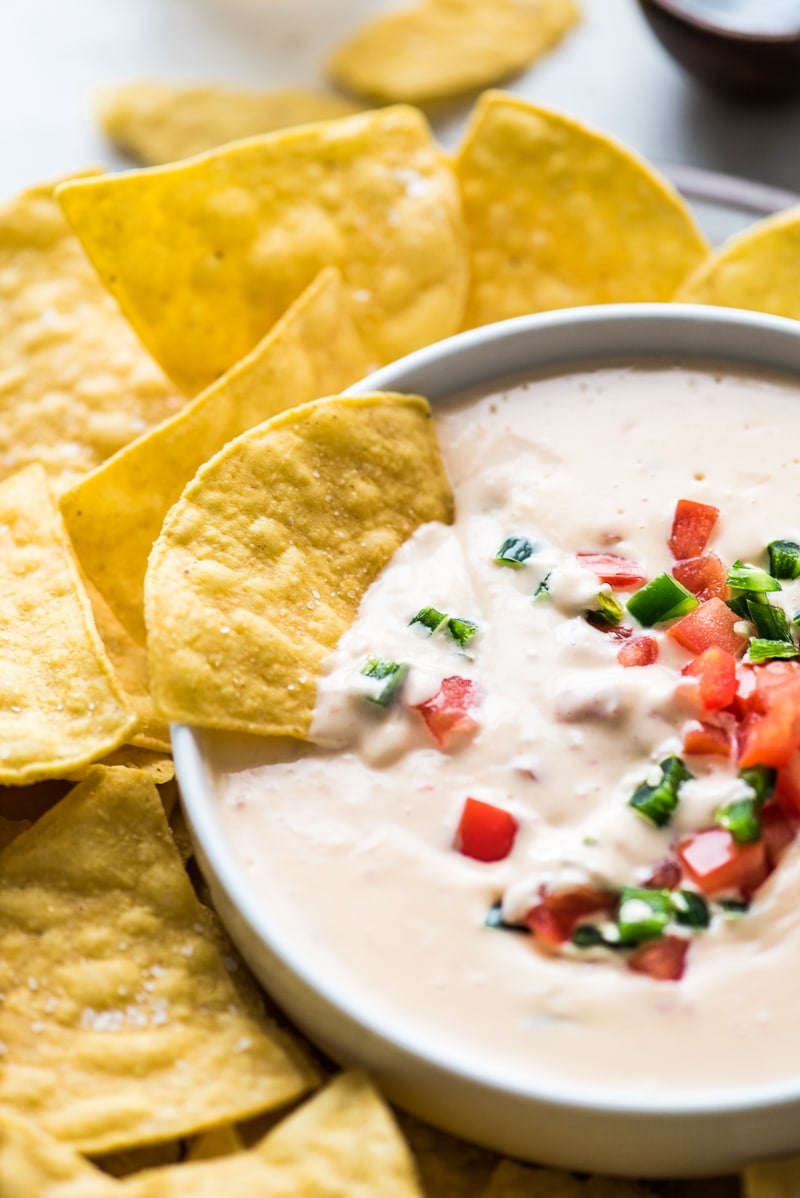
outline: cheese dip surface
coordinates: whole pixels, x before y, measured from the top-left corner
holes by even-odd
[[[786,380],[662,364],[548,376],[436,406],[437,431],[457,502],[454,526],[425,525],[405,544],[370,590],[319,680],[311,744],[265,743],[218,760],[222,824],[255,896],[328,988],[405,1040],[508,1084],[577,1086],[651,1098],[792,1080],[800,1068],[800,841],[794,842],[800,799],[800,690],[791,619],[800,607],[792,545],[800,540],[800,390]],[[776,539],[788,543],[781,558],[766,553]]]

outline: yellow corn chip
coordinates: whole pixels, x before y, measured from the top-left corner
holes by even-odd
[[[371,364],[350,316],[347,295],[338,272],[328,268],[316,279],[252,353],[177,415],[136,441],[62,497],[62,513],[83,567],[136,638],[144,642],[143,591],[148,556],[169,510],[202,464],[234,437],[283,410],[344,389],[368,372]],[[138,677],[138,693],[149,697],[146,663],[138,656],[130,658],[137,675],[128,682],[129,670],[122,679],[132,695]],[[139,729],[155,737],[155,727],[148,722]],[[118,640],[112,637],[109,652]]]
[[[411,1156],[386,1106],[367,1080],[359,1074],[343,1074],[266,1136],[254,1149],[209,1160],[192,1161],[183,1165],[148,1170],[119,1181],[102,1174],[69,1147],[56,1143],[32,1125],[15,1118],[0,1118],[0,1192],[4,1198],[234,1198],[424,1198],[416,1182]]]
[[[684,202],[647,164],[613,141],[568,119],[499,92],[482,97],[458,156],[456,167],[461,184],[470,245],[472,277],[465,327],[471,327],[522,314],[586,304],[671,300],[679,284],[705,257],[709,249]]]
[[[482,1198],[650,1198],[649,1191],[632,1182],[608,1178],[592,1177],[585,1182],[566,1172],[523,1166],[505,1159],[498,1166]]]
[[[326,265],[339,265],[354,305],[354,317],[372,358],[386,363],[459,328],[468,280],[460,202],[451,167],[435,143],[421,113],[400,106],[238,142],[176,166],[64,184],[57,196],[102,278],[149,349],[171,377],[192,394],[206,387],[249,351]]]
[[[34,188],[0,208],[0,479],[33,462],[42,463],[57,489],[64,488],[149,427],[178,410],[184,402],[143,349],[99,281],[77,238],[72,234],[53,195],[55,183]]]
[[[311,723],[319,668],[357,611],[361,596],[403,541],[424,521],[452,519],[452,497],[442,464],[427,403],[419,397],[374,395],[323,400],[283,413],[235,440],[202,469],[170,513],[151,555],[146,582],[146,616],[155,708],[169,719],[220,729],[304,737]]]
[[[124,742],[136,724],[99,639],[59,512],[51,496],[43,469],[32,465],[0,484],[0,629],[3,635],[0,656],[0,783],[17,786],[47,778],[64,778],[68,772],[105,756]]]
[[[800,320],[800,208],[795,208],[759,222],[731,239],[705,261],[677,292],[676,301],[747,309]]]
[[[795,1198],[800,1192],[800,1156],[792,1156],[784,1159],[754,1164],[745,1168],[742,1175],[744,1198]]]
[[[231,973],[217,950],[218,924],[196,898],[175,849],[158,795],[149,777],[135,770],[98,768],[51,811],[0,854],[0,1038],[4,1048],[0,1087],[0,1110],[35,1120],[47,1132],[89,1152],[102,1152],[175,1138],[291,1101],[316,1081],[313,1070],[291,1040],[265,1017],[239,969]]]
[[[576,0],[439,0],[425,0],[419,5],[377,17],[338,48],[328,63],[328,72],[333,81],[356,93],[385,102],[426,103],[491,85],[525,68],[556,45],[581,17]]]
[[[291,89],[262,92],[211,85],[180,86],[154,81],[140,81],[104,88],[98,96],[97,111],[104,132],[120,149],[147,165],[159,165],[192,156],[234,140],[252,137],[290,127],[346,116],[359,110],[355,104],[339,96],[310,90]]]
[[[110,767],[114,766],[139,771],[146,774],[157,785],[169,783],[175,779],[174,763],[170,754],[160,751],[154,751],[127,744],[102,758],[97,764]],[[91,765],[65,774],[67,781],[82,781],[95,766]]]
[[[130,738],[131,744],[145,749],[171,753],[169,726],[155,715],[150,696],[149,673],[146,649],[132,639],[95,586],[84,577],[84,583],[91,603],[97,629],[129,705],[136,714],[137,722],[134,734]],[[140,490],[137,496],[131,495],[130,502],[141,513],[144,509],[144,498]],[[118,539],[113,540],[114,547],[122,556],[124,549]],[[64,501],[66,497],[62,497],[62,514],[64,514]],[[73,548],[77,549],[73,539]],[[66,510],[71,512],[69,505]]]

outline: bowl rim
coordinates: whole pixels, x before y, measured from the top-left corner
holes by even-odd
[[[687,9],[681,0],[642,0],[643,4],[660,10],[667,16],[674,20],[711,36],[738,43],[762,45],[791,45],[800,42],[800,20],[792,27],[784,32],[761,32],[754,30],[736,29]]]
[[[358,1025],[381,1045],[403,1053],[416,1067],[436,1069],[453,1079],[492,1093],[529,1102],[599,1114],[649,1118],[689,1115],[705,1118],[792,1107],[800,1102],[800,1076],[794,1081],[699,1089],[695,1084],[687,1092],[641,1093],[628,1098],[615,1089],[553,1082],[526,1084],[494,1074],[490,1066],[470,1067],[420,1036],[411,1035],[362,1007],[356,995],[343,994],[335,982],[317,974],[310,959],[295,951],[290,938],[281,932],[279,919],[270,921],[258,903],[221,825],[210,767],[203,750],[204,729],[181,724],[171,724],[172,745],[183,810],[203,868],[211,873],[210,883],[221,888],[245,926],[289,973],[340,1017]],[[567,328],[600,327],[621,322],[644,328],[649,324],[684,326],[707,331],[712,326],[732,334],[729,351],[693,349],[675,354],[641,348],[630,354],[628,362],[679,360],[791,377],[792,368],[758,360],[756,354],[738,351],[738,333],[746,329],[755,337],[760,332],[787,344],[796,355],[800,382],[800,323],[790,319],[737,309],[707,307],[685,304],[619,304],[567,309],[519,317],[467,331],[421,349],[369,375],[346,392],[354,396],[378,390],[404,390],[403,379],[432,369],[464,353],[493,351],[508,339]],[[475,383],[477,388],[520,373],[497,368]],[[564,365],[564,372],[604,363],[596,354]],[[557,372],[558,368],[531,365],[530,373]],[[625,362],[624,354],[610,352],[604,362]]]

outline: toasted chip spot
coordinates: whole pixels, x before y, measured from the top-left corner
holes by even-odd
[[[152,553],[146,581],[146,612],[154,703],[166,718],[214,728],[303,737],[310,725],[320,664],[353,618],[363,593],[407,536],[422,522],[452,519],[452,495],[443,468],[427,403],[418,397],[373,395],[323,400],[282,414],[236,439],[202,469],[170,513]]]
[[[136,639],[144,643],[144,581],[148,556],[169,510],[202,464],[240,433],[284,410],[342,390],[366,374],[372,365],[351,316],[347,293],[338,270],[325,269],[253,351],[176,416],[140,438],[62,497],[62,513],[82,566]],[[122,682],[142,705],[140,734],[156,741],[160,728],[151,710],[148,715],[149,685],[144,650],[128,642],[110,614],[100,628],[113,659],[126,667]]]
[[[521,70],[554,47],[581,17],[576,0],[440,0],[426,0],[420,5],[376,17],[336,50],[327,65],[331,79],[354,92],[384,102],[423,103],[491,85]]]
[[[171,377],[190,393],[203,389],[249,352],[326,265],[340,267],[349,292],[370,291],[373,300],[354,309],[356,323],[374,360],[385,363],[457,330],[463,313],[467,268],[460,202],[450,163],[434,142],[423,116],[411,108],[390,108],[239,142],[176,166],[71,183],[59,188],[59,201],[101,275],[144,342]],[[422,192],[411,195],[397,170],[413,170],[427,184]]]
[[[148,776],[134,769],[97,767],[70,795],[0,853],[0,1040],[6,1047],[0,1079],[0,1110],[31,1118],[52,1135],[94,1153],[182,1136],[292,1101],[312,1085],[316,1075],[296,1045],[268,1021],[240,972],[232,976],[220,957],[221,932],[212,914],[198,903],[171,838],[157,791]]]
[[[97,115],[105,133],[120,149],[147,165],[158,165],[189,157],[231,141],[257,136],[290,127],[346,116],[358,111],[357,106],[342,97],[312,90],[290,89],[262,92],[214,86],[180,86],[154,81],[141,81],[103,88],[97,98]]]
[[[126,740],[136,723],[100,641],[66,533],[41,466],[31,466],[0,484],[0,625],[3,629],[0,656],[0,783],[19,786],[48,778],[57,778],[107,755]]]
[[[704,258],[709,248],[688,209],[674,190],[645,163],[615,142],[569,119],[499,92],[486,94],[480,101],[457,158],[456,169],[461,185],[470,244],[472,276],[465,328],[527,313],[588,304],[670,300],[679,285]]]
[[[41,463],[59,491],[154,424],[180,409],[184,401],[140,345],[112,298],[106,292],[53,197],[55,184],[46,184],[26,192],[0,208],[0,479],[31,463]]]
[[[793,208],[756,224],[731,239],[709,257],[679,289],[674,298],[678,301],[747,309],[800,320],[800,208]]]

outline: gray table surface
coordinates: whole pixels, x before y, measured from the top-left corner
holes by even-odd
[[[123,165],[96,130],[91,116],[91,93],[98,84],[138,77],[228,81],[250,86],[318,83],[325,51],[370,12],[397,6],[397,0],[171,0],[0,0],[0,199],[39,180],[92,164]],[[651,35],[634,0],[583,0],[585,22],[560,48],[510,85],[515,92],[576,116],[612,134],[656,162],[681,163],[721,171],[800,192],[800,102],[765,105],[732,101],[703,90],[674,65]],[[452,146],[462,128],[469,106],[454,105],[435,123],[444,141]]]

